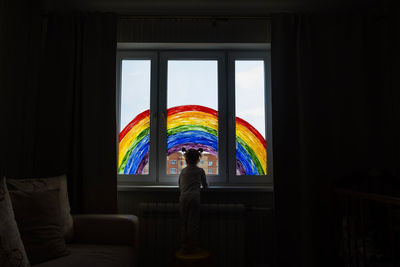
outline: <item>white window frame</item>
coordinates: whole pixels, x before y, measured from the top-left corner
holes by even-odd
[[[265,135],[267,146],[267,175],[245,175],[246,183],[251,184],[273,184],[273,169],[272,138],[272,126],[271,77],[270,50],[264,53],[248,51],[241,51],[239,52],[231,52],[228,56],[228,73],[232,74],[228,76],[228,86],[229,90],[228,99],[228,113],[230,116],[230,124],[227,129],[233,129],[228,132],[228,161],[233,163],[236,159],[236,146],[235,148],[236,133],[234,125],[236,121],[235,110],[235,60],[264,60],[264,85],[265,91],[264,95],[265,115],[265,128],[266,130]],[[233,164],[229,164],[229,173],[234,174],[229,176],[229,184],[243,184],[243,176],[239,175],[236,175],[236,166]]]
[[[117,50],[117,138],[116,142],[118,155],[118,138],[120,131],[121,66],[124,59],[151,59],[150,116],[150,126],[149,175],[118,175],[118,183],[121,187],[125,185],[132,186],[172,186],[177,185],[179,174],[167,175],[166,136],[167,84],[167,60],[196,60],[213,59],[218,60],[218,130],[218,175],[207,175],[207,179],[212,185],[223,186],[270,186],[273,182],[273,174],[271,97],[270,54],[269,49],[252,50],[246,47],[246,51],[227,49],[225,45],[222,50],[211,50],[169,51],[157,49],[153,51],[129,50]],[[241,176],[236,175],[235,120],[235,60],[247,60],[264,60],[265,96],[265,113],[267,152],[267,175]]]
[[[119,133],[122,131],[120,123],[121,113],[121,96],[122,60],[127,60],[131,59],[138,60],[151,60],[150,71],[151,71],[150,92],[150,137],[149,160],[157,161],[157,151],[158,149],[156,139],[151,136],[157,136],[157,103],[158,101],[157,96],[158,84],[157,80],[158,74],[158,54],[154,51],[118,51],[116,68],[117,72],[117,112],[117,132],[116,136],[117,142],[116,141],[117,149],[117,163],[118,160]],[[149,175],[122,175],[118,174],[118,183],[121,185],[131,185],[132,183],[146,185],[151,185],[156,183],[156,177],[158,176],[158,172],[156,164],[149,164]],[[117,167],[117,174],[118,172],[118,165]]]

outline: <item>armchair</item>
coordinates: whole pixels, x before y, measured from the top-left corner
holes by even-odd
[[[138,229],[139,225],[137,216],[132,215],[73,215],[74,227],[74,232],[73,241],[67,244],[70,254],[67,256],[62,257],[32,266],[39,267],[45,267],[56,266],[58,267],[71,266],[77,267],[82,266],[113,267],[117,266],[122,267],[132,267],[137,265]]]

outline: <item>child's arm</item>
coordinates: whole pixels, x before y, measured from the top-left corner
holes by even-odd
[[[205,173],[203,169],[202,168],[201,175],[201,182],[202,186],[204,189],[208,188],[208,185]]]

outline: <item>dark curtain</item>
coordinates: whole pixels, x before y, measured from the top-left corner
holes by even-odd
[[[272,87],[273,119],[274,171],[276,229],[276,266],[337,266],[336,257],[336,240],[333,229],[332,216],[331,187],[337,181],[354,172],[365,171],[374,168],[388,172],[398,177],[399,171],[398,122],[398,89],[390,82],[395,53],[393,25],[388,17],[365,13],[361,14],[280,14],[272,17]]]
[[[39,52],[32,53],[38,57],[35,68],[30,69],[25,64],[32,61],[26,59],[13,65],[27,71],[28,75],[37,77],[38,83],[33,86],[26,86],[27,83],[17,87],[15,92],[11,85],[9,91],[7,109],[17,111],[6,120],[11,127],[7,129],[7,137],[5,142],[3,171],[6,176],[18,178],[35,177],[48,177],[67,173],[71,206],[74,213],[115,213],[117,208],[116,145],[116,93],[115,89],[116,57],[116,16],[110,14],[76,13],[55,13],[48,15],[40,25]],[[12,71],[14,78],[18,79],[18,68]],[[15,84],[21,83],[17,79]]]
[[[48,19],[45,65],[43,74],[44,88],[39,99],[38,130],[39,134],[37,143],[40,148],[36,157],[38,166],[46,166],[50,162],[53,167],[52,172],[59,170],[65,170],[69,177],[68,182],[72,208],[74,212],[95,213],[116,212],[116,198],[116,99],[115,83],[116,49],[116,16],[109,14],[89,13],[91,14],[51,14]],[[58,156],[50,159],[46,156],[51,154],[54,146],[43,146],[44,143],[56,144],[60,147]],[[49,121],[56,125],[58,133],[54,133],[50,126]]]
[[[0,9],[0,175],[6,175],[14,177],[28,177],[33,174],[34,135],[36,107],[35,101],[39,86],[39,75],[41,56],[42,20],[40,13],[40,9],[37,4],[27,1],[2,1]]]

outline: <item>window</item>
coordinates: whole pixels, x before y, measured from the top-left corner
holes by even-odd
[[[122,183],[157,184],[176,184],[178,175],[186,165],[181,149],[202,148],[203,152],[199,166],[205,170],[213,184],[229,185],[240,184],[267,184],[272,182],[272,156],[270,86],[270,65],[269,50],[257,51],[118,51],[118,104],[119,112],[118,165],[118,179]]]
[[[236,171],[237,175],[265,175],[267,171],[265,128],[265,110],[264,69],[264,60],[235,60],[235,101],[236,123]]]
[[[167,143],[167,157],[178,157],[183,147],[187,149],[193,148],[196,149],[202,148],[204,151],[203,155],[207,155],[211,154],[218,157],[218,118],[217,114],[218,106],[218,60],[208,60],[199,59],[195,60],[181,59],[166,59],[167,69]],[[200,167],[204,166],[204,161],[200,160]]]
[[[122,64],[121,85],[121,108],[120,125],[122,130],[119,135],[120,141],[119,141],[118,174],[148,174],[149,158],[149,135],[150,119],[149,115],[150,103],[150,68],[151,60],[133,59],[134,60],[125,59],[120,63]]]

